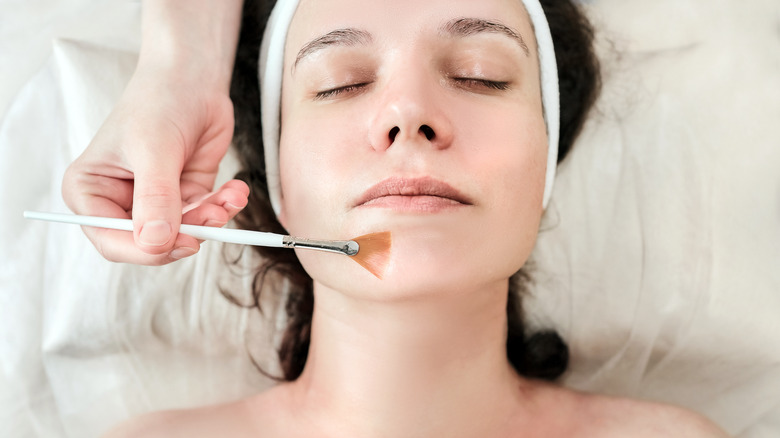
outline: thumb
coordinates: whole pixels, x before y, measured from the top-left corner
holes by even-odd
[[[180,192],[180,177],[181,169],[173,163],[160,165],[159,160],[154,169],[149,169],[135,173],[134,177],[133,210],[132,215],[134,227],[134,237],[136,245],[143,251],[150,254],[160,254],[168,252],[172,249],[181,223],[182,209],[182,204]]]

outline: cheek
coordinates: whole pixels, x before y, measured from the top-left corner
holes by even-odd
[[[281,139],[280,162],[282,197],[280,220],[290,234],[299,237],[319,239],[346,239],[354,237],[344,235],[342,224],[344,212],[340,207],[347,179],[341,169],[341,159],[335,154],[335,150],[322,143],[325,140],[332,141],[339,133],[330,126],[313,123],[297,123],[303,121],[296,118],[296,123],[288,123],[294,128],[284,131]],[[296,249],[296,255],[306,271],[312,278],[331,287],[338,285],[339,278],[361,268],[347,257],[341,255]]]
[[[281,135],[280,164],[282,191],[282,211],[280,217],[290,233],[299,235],[320,238],[344,238],[340,233],[338,225],[344,212],[342,206],[349,181],[349,161],[354,159],[355,153],[350,148],[355,141],[353,134],[354,128],[349,120],[335,120],[331,117],[324,118],[302,111],[293,117],[283,115],[284,128]]]
[[[489,214],[489,223],[483,227],[483,236],[493,254],[504,261],[504,271],[511,274],[526,261],[534,245],[543,211],[542,206],[547,155],[547,140],[544,120],[534,112],[504,112],[512,115],[485,125],[491,128],[481,131],[482,152],[473,156],[475,178],[490,182],[484,185],[483,207]]]

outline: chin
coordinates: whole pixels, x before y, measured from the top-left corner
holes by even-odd
[[[397,301],[477,290],[498,282],[504,282],[521,267],[526,258],[520,258],[515,246],[505,242],[504,248],[496,248],[473,240],[477,238],[459,238],[446,227],[393,227],[391,231],[393,238],[390,259],[380,280],[348,257],[332,254],[317,254],[312,252],[298,251],[299,260],[315,282],[355,297],[384,301]]]

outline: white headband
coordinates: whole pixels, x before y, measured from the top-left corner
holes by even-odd
[[[261,117],[267,181],[270,199],[275,212],[279,213],[281,205],[281,193],[279,169],[279,150],[281,95],[283,72],[284,48],[288,29],[298,4],[298,0],[278,0],[270,16],[262,41],[259,63],[259,76],[261,91]],[[538,46],[542,99],[549,143],[543,206],[546,208],[552,192],[557,163],[560,116],[557,66],[552,38],[547,19],[538,0],[522,0],[532,22]]]

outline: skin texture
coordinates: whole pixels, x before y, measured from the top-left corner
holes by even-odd
[[[453,0],[366,2],[358,0],[302,1],[291,26],[286,51],[281,137],[282,223],[294,234],[336,239],[389,229],[393,234],[393,251],[382,281],[342,256],[299,252],[300,260],[314,280],[315,304],[308,361],[300,378],[243,401],[200,409],[152,414],[118,427],[110,436],[418,437],[723,436],[713,425],[697,415],[676,408],[637,401],[586,395],[517,376],[505,356],[507,279],[524,264],[534,245],[541,215],[546,149],[534,36],[522,4],[514,0]],[[377,183],[390,178],[428,178],[420,189],[430,189],[430,178],[445,182],[460,192],[459,201],[397,196],[360,205],[362,195]],[[505,34],[450,35],[441,26],[464,17],[502,23],[525,39],[530,54]],[[293,67],[300,49],[322,35],[349,27],[371,36],[359,44],[331,46],[309,53]],[[505,82],[507,87],[487,86],[485,80]],[[387,190],[399,196],[409,192],[397,188]]]

